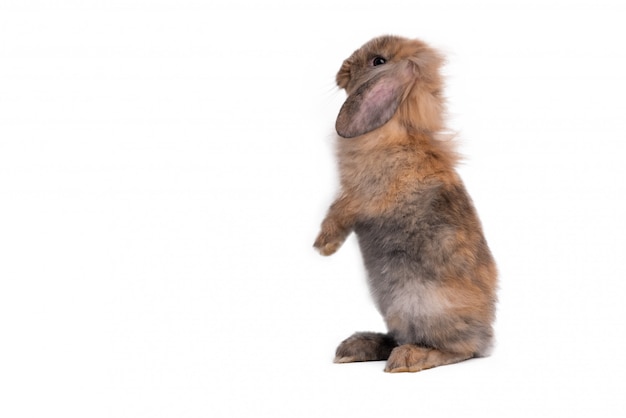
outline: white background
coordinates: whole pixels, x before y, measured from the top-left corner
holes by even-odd
[[[625,307],[626,193],[626,10],[622,1],[314,1],[91,1],[0,1],[0,415],[4,417],[433,417],[503,417],[626,416]],[[337,185],[333,154],[334,118],[345,96],[333,84],[340,62],[368,39],[386,33],[422,38],[445,52],[450,128],[459,133],[459,150],[467,157],[459,169],[475,202],[501,273],[496,349],[492,357],[413,374],[385,375],[382,362],[344,365],[331,364],[336,344],[356,330],[384,331],[384,326],[369,298],[354,236],[331,258],[318,257],[311,246]]]

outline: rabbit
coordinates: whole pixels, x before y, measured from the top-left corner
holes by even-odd
[[[488,355],[492,347],[497,285],[497,270],[472,201],[455,169],[458,158],[450,142],[439,139],[444,127],[443,83],[439,70],[443,62],[442,56],[422,41],[395,36],[381,36],[366,43],[343,62],[336,78],[337,85],[348,93],[336,119],[338,165],[340,178],[340,193],[328,211],[313,246],[325,257],[336,252],[350,233],[355,231],[366,269],[371,295],[387,326],[388,333],[359,332],[341,342],[336,351],[335,363],[386,360],[385,372],[414,372]]]

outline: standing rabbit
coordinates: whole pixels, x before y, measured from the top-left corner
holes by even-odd
[[[449,143],[436,139],[443,128],[442,78],[439,73],[442,57],[422,41],[384,35],[365,44],[344,61],[336,77],[337,84],[347,92],[348,96],[337,117],[336,128],[338,135],[337,150],[341,188],[339,196],[330,207],[314,245],[322,255],[331,255],[340,247],[352,230],[356,233],[368,275],[368,283],[374,300],[387,325],[388,333],[356,333],[341,343],[336,351],[335,363],[387,360],[385,372],[413,372],[487,355],[492,345],[497,283],[497,271],[472,202],[455,170],[456,156]]]

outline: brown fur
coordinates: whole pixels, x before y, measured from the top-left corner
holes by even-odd
[[[384,36],[370,41],[344,61],[337,75],[337,84],[349,94],[337,120],[338,132],[347,134],[348,138],[339,138],[337,149],[341,186],[341,193],[329,210],[314,245],[324,255],[334,254],[352,230],[356,232],[367,269],[370,288],[375,301],[387,324],[389,334],[357,333],[338,346],[336,362],[388,359],[386,372],[417,371],[488,354],[492,341],[496,294],[496,269],[471,200],[454,168],[457,157],[448,142],[438,141],[437,136],[443,128],[442,80],[438,70],[443,61],[440,55],[421,41],[389,36]],[[384,57],[384,65],[373,65],[375,57]]]

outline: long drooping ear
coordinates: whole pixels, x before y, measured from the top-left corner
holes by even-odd
[[[392,118],[401,102],[408,85],[412,79],[412,69],[408,65],[403,68],[382,72],[358,87],[346,100],[341,108],[336,121],[336,131],[341,137],[350,138],[362,135],[382,126]]]

